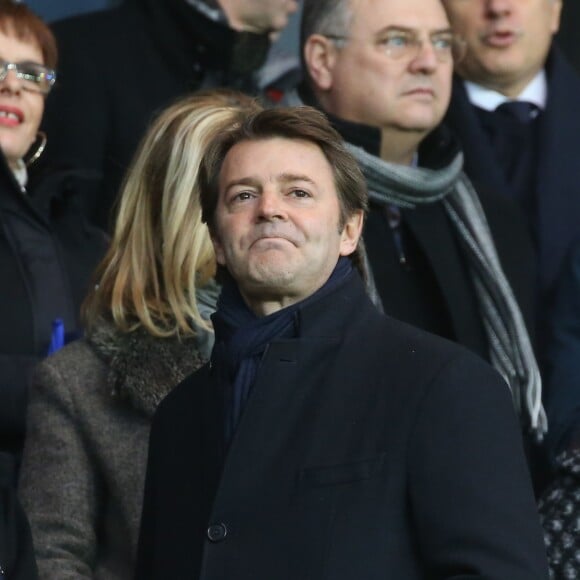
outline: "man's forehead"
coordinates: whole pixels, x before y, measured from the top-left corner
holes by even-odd
[[[229,150],[223,161],[219,177],[219,190],[224,191],[235,185],[256,185],[266,180],[281,183],[300,182],[307,182],[313,186],[317,186],[329,180],[334,181],[334,174],[330,163],[319,145],[311,141],[303,139],[280,137],[267,137],[265,138],[240,141]]]
[[[350,0],[351,12],[351,28],[364,27],[376,33],[388,27],[398,27],[403,28],[437,30],[449,27],[449,23],[446,12],[441,0]]]

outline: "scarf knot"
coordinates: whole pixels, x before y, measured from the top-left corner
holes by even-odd
[[[298,312],[307,305],[321,298],[346,281],[347,277],[354,271],[350,258],[341,257],[327,282],[311,296],[267,316],[259,317],[246,304],[234,280],[227,274],[217,306],[217,310],[212,316],[216,340],[212,355],[212,364],[217,370],[224,392],[225,414],[225,441],[229,444],[241,417],[243,409],[248,399],[257,374],[260,363],[269,344],[276,339],[296,337],[299,333]]]

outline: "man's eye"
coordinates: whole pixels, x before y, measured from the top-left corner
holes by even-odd
[[[402,34],[392,34],[382,39],[380,43],[387,48],[402,48],[406,47],[409,43],[409,36]]]
[[[242,200],[247,200],[252,198],[253,197],[251,193],[246,191],[241,191],[243,192],[240,192],[235,195],[235,199]]]
[[[433,47],[437,50],[444,51],[448,51],[452,49],[453,43],[453,38],[448,36],[440,36],[432,38],[432,43]]]
[[[310,197],[310,193],[304,190],[300,189],[295,189],[291,191],[291,195],[298,198],[305,198]]]

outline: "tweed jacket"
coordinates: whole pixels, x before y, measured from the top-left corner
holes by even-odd
[[[71,344],[39,365],[33,375],[28,416],[27,432],[20,484],[21,499],[31,524],[40,578],[48,580],[87,579],[118,580],[131,578],[135,554],[140,516],[150,419],[158,403],[179,381],[206,361],[214,338],[210,332],[200,333],[199,337],[181,340],[155,338],[141,331],[121,335],[109,325],[102,325],[91,337]]]

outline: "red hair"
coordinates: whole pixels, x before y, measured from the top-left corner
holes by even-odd
[[[58,55],[57,47],[55,38],[51,30],[45,22],[24,4],[14,2],[13,0],[0,0],[0,31],[9,36],[14,36],[20,40],[26,42],[35,42],[42,52],[44,61],[42,64],[52,69],[56,67]]]

